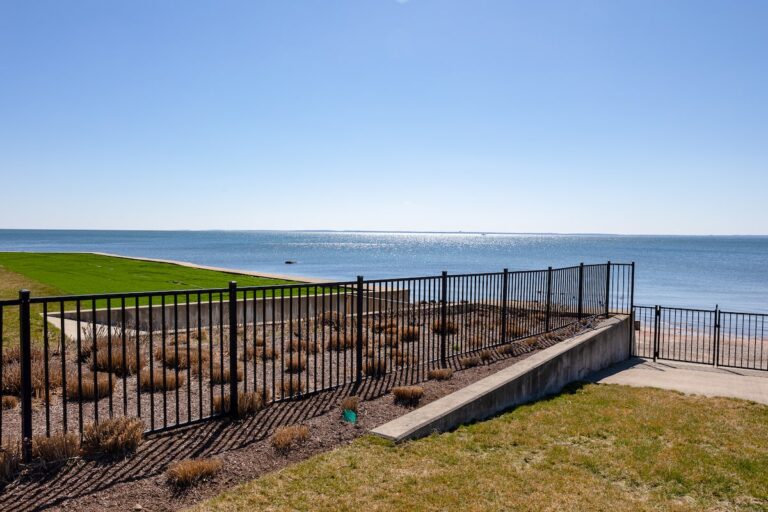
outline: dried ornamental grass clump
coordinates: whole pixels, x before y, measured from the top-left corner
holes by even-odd
[[[468,357],[459,358],[458,362],[462,368],[470,368],[478,366],[481,364],[480,358],[476,356],[466,356]]]
[[[164,351],[162,347],[156,347],[154,351],[155,358],[163,362],[166,367],[182,369],[193,368],[197,367],[200,361],[207,362],[211,355],[206,351],[199,351],[195,348],[191,348],[186,346],[175,346],[171,347],[166,347]]]
[[[284,360],[285,364],[286,371],[290,373],[299,373],[303,372],[306,368],[307,360],[306,356],[300,353],[293,352],[287,354]]]
[[[392,389],[392,393],[395,397],[395,401],[407,405],[412,405],[417,404],[424,394],[424,389],[419,386],[400,386]]]
[[[304,425],[292,425],[277,428],[274,433],[271,439],[272,446],[279,452],[286,452],[292,448],[304,443],[309,437],[309,427]]]
[[[2,385],[3,393],[15,395],[19,395],[21,391],[21,366],[19,362],[14,362],[3,366]],[[41,360],[33,359],[31,363],[32,390],[34,395],[39,398],[45,396],[46,378],[46,370],[45,363]],[[49,364],[47,380],[50,391],[60,387],[62,383],[62,375],[60,365]]]
[[[478,355],[481,361],[481,362],[485,363],[490,362],[493,358],[493,354],[491,350],[482,350]]]
[[[326,341],[326,346],[327,350],[332,351],[343,351],[349,349],[354,348],[356,344],[355,338],[353,336],[340,333],[337,335],[332,337]]]
[[[180,373],[177,378],[175,370],[164,370],[155,368],[151,373],[148,369],[144,369],[140,375],[140,382],[141,390],[150,392],[159,391],[169,391],[177,389],[183,386],[185,381],[185,376]]]
[[[176,487],[183,488],[199,482],[204,481],[212,477],[222,469],[223,465],[222,460],[215,458],[206,458],[204,459],[188,459],[172,463],[166,472],[166,476],[169,483]]]
[[[304,382],[301,378],[297,377],[292,377],[288,379],[284,379],[281,386],[284,396],[291,396],[305,392]]]
[[[363,371],[366,376],[377,377],[381,377],[385,375],[387,371],[386,359],[374,359],[368,358],[364,364]]]
[[[302,353],[306,354],[308,352],[311,354],[316,354],[319,350],[321,346],[320,342],[312,340],[313,341],[307,341],[300,339],[292,339],[289,344],[289,351],[293,352]]]
[[[13,409],[18,405],[18,399],[16,396],[8,395],[2,395],[2,410],[6,410]]]
[[[271,399],[271,393],[267,390],[258,390],[254,392],[238,392],[238,416],[245,416],[254,414],[265,407],[267,402]],[[223,395],[217,394],[214,395],[212,404],[214,412],[220,414],[230,412],[230,396],[227,394]]]
[[[14,442],[5,442],[0,449],[0,483],[8,483],[14,479],[18,471],[21,460],[20,442],[16,441]]]
[[[46,463],[57,462],[73,458],[78,456],[80,452],[80,444],[79,435],[72,433],[59,433],[48,437],[43,435],[39,436],[34,436],[32,440],[32,454],[33,458],[41,460]]]
[[[210,380],[211,384],[220,384],[229,383],[231,378],[231,373],[229,365],[226,362],[223,366],[218,363],[215,363],[210,374]],[[238,365],[236,375],[237,381],[242,381],[244,377],[244,371],[242,367]]]
[[[401,341],[406,342],[415,342],[419,340],[420,336],[420,329],[417,327],[406,327],[401,330],[400,337]]]
[[[447,321],[443,327],[442,323],[438,319],[433,322],[432,328],[433,332],[437,334],[444,334],[449,335],[458,333],[458,327],[453,321]]]
[[[96,400],[107,397],[112,394],[116,379],[112,378],[109,374],[101,373],[92,373],[86,370],[82,372],[80,381],[76,371],[68,372],[67,381],[67,398],[73,400]],[[96,381],[94,384],[94,375],[96,376]]]
[[[144,354],[140,352],[138,359],[134,347],[126,346],[123,354],[122,346],[112,347],[111,353],[109,350],[97,351],[95,363],[91,357],[90,367],[91,371],[97,371],[112,372],[119,376],[128,376],[137,374],[145,365]]]
[[[108,419],[86,426],[83,432],[82,448],[87,453],[94,454],[98,453],[110,455],[122,455],[136,451],[142,440],[144,425],[140,418],[120,417]]]
[[[342,411],[350,410],[356,413],[358,412],[360,398],[356,396],[350,396],[344,398],[341,403],[341,407]]]
[[[437,380],[442,381],[451,379],[453,374],[453,370],[449,368],[441,368],[439,369],[433,369],[428,372],[428,378],[431,380]]]

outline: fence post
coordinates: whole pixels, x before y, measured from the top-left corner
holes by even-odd
[[[579,274],[578,283],[579,281],[578,290],[578,312],[577,317],[579,321],[583,319],[583,292],[584,270],[584,263],[582,262],[579,267]]]
[[[237,325],[238,321],[237,316],[237,285],[236,281],[229,281],[229,356],[230,378],[230,416],[235,419],[238,415],[238,387],[237,368]]]
[[[716,305],[715,311],[714,324],[714,356],[713,365],[716,367],[719,363],[720,336],[720,327],[721,329],[720,320],[721,322],[720,314],[719,305]]]
[[[545,332],[549,332],[550,328],[551,310],[551,303],[552,281],[552,268],[550,265],[547,272],[547,283],[546,302],[545,325]]]
[[[653,360],[656,361],[658,357],[659,353],[659,338],[660,324],[661,310],[660,306],[656,305],[655,310],[653,344]]]
[[[19,309],[20,334],[21,382],[22,448],[22,454],[24,462],[30,462],[31,458],[32,423],[32,389],[31,366],[31,343],[30,310],[30,294],[29,290],[20,290],[19,295],[20,302]]]
[[[447,271],[443,271],[441,277],[440,318],[440,362],[441,368],[445,368],[447,365],[446,348],[447,326]]]
[[[502,294],[501,308],[501,342],[506,344],[507,338],[507,306],[508,284],[509,272],[507,268],[504,268],[503,271]]]
[[[634,306],[635,273],[635,263],[634,260],[631,264],[631,273],[630,296],[630,308],[629,306],[631,328],[630,333],[630,354],[634,355],[636,344],[636,335],[635,322],[636,320]]]
[[[606,319],[610,314],[610,302],[611,280],[611,263],[612,262],[608,261],[606,267],[606,279],[605,302],[605,313]]]
[[[362,380],[363,370],[363,335],[364,331],[363,327],[364,289],[364,276],[357,276],[356,305],[356,313],[357,317],[356,330],[356,385],[360,384]]]

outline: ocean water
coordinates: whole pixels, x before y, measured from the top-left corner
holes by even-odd
[[[712,308],[718,303],[724,310],[768,312],[768,236],[653,236],[433,233],[309,232],[279,231],[74,231],[52,230],[0,230],[0,251],[98,251],[124,255],[179,260],[220,267],[344,280],[354,279],[358,275],[373,278],[437,275],[443,270],[458,273],[534,269],[610,261],[636,264],[636,304]],[[285,265],[286,260],[295,260],[295,265]]]

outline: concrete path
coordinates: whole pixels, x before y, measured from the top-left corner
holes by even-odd
[[[620,384],[638,387],[652,387],[679,391],[688,394],[737,398],[768,404],[768,371],[757,371],[722,368],[695,364],[664,361],[656,361],[633,358],[591,375],[588,380],[595,383]]]

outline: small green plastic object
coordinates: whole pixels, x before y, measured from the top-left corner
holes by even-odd
[[[357,420],[357,413],[354,411],[349,409],[345,409],[342,416],[344,420],[350,423],[355,424]]]

